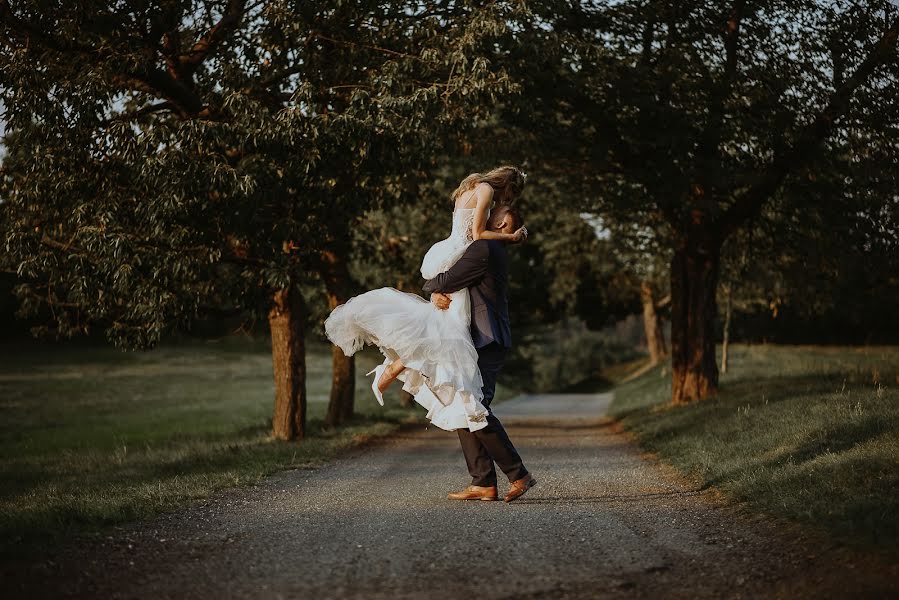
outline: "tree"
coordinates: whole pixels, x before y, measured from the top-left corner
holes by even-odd
[[[447,131],[456,132],[512,87],[501,70],[492,69],[479,50],[504,30],[515,5],[467,3],[408,5],[402,2],[363,2],[333,6],[276,1],[121,2],[111,9],[104,3],[48,8],[40,1],[0,2],[0,96],[6,108],[6,145],[11,149],[2,166],[2,234],[8,253],[3,260],[21,279],[17,292],[27,315],[49,306],[53,320],[44,330],[67,337],[100,326],[110,340],[125,348],[151,347],[169,330],[188,329],[197,318],[210,314],[238,315],[247,320],[266,319],[270,325],[276,393],[273,434],[289,440],[304,435],[305,387],[303,331],[307,312],[298,287],[322,270],[322,258],[340,236],[348,215],[362,214],[367,207],[396,200],[434,155]]]
[[[830,158],[828,172],[790,190],[790,194],[807,196],[805,201],[784,194],[768,204],[750,226],[730,237],[722,252],[722,304],[733,304],[732,322],[738,327],[735,333],[746,339],[764,339],[787,342],[852,343],[891,342],[899,333],[899,322],[892,309],[899,300],[899,274],[894,261],[899,229],[896,219],[899,199],[895,194],[895,165],[899,163],[899,150],[893,142],[868,140],[864,152],[881,157],[882,163],[861,171],[853,167],[850,154]],[[861,204],[858,193],[879,196]],[[725,324],[725,340],[729,331]]]
[[[808,202],[809,198],[788,192],[827,171],[830,157],[850,155],[852,174],[862,173],[873,158],[858,148],[857,141],[883,138],[899,122],[896,43],[899,25],[896,7],[887,2],[753,1],[736,0],[731,3],[636,1],[540,5],[542,26],[523,27],[521,50],[510,58],[510,74],[531,73],[521,96],[540,100],[516,105],[503,117],[523,129],[538,121],[530,140],[543,170],[579,179],[586,210],[638,223],[663,235],[671,243],[672,399],[677,404],[714,396],[719,385],[715,355],[718,284],[722,244],[780,196]],[[869,197],[857,190],[853,195],[860,210],[887,197]],[[552,84],[554,94],[538,94]]]
[[[662,323],[662,313],[670,304],[670,295],[667,291],[666,281],[670,256],[666,243],[671,244],[665,235],[666,231],[654,231],[632,222],[617,222],[609,218],[601,220],[608,233],[610,241],[609,250],[618,257],[630,289],[634,295],[639,297],[642,308],[643,328],[651,365],[657,365],[668,355]]]

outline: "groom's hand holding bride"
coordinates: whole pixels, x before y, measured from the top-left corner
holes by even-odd
[[[437,292],[431,294],[430,298],[431,302],[436,307],[441,310],[446,310],[450,307],[451,299],[448,295]]]

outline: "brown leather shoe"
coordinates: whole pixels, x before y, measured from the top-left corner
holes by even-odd
[[[466,489],[460,492],[449,493],[448,498],[456,500],[472,500],[493,501],[498,499],[498,494],[496,486],[490,486],[486,487],[469,485]]]
[[[526,476],[511,483],[511,486],[509,491],[504,498],[504,502],[510,502],[516,499],[525,493],[530,488],[536,485],[537,482],[529,472]]]

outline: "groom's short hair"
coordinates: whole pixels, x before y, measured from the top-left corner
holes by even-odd
[[[506,204],[498,204],[492,209],[490,216],[490,225],[495,228],[506,215],[510,218],[514,229],[518,229],[522,226],[523,222],[521,215],[512,205]]]

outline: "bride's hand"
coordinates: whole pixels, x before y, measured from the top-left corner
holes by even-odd
[[[526,228],[522,226],[512,234],[514,242],[520,242],[526,240],[529,232]]]

